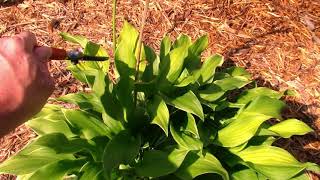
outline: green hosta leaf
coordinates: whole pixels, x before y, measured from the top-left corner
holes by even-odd
[[[110,116],[106,113],[103,113],[102,116],[104,122],[107,127],[110,134],[107,136],[111,139],[116,135],[123,130],[124,130],[124,126],[122,125],[121,121],[115,119]]]
[[[32,173],[30,174],[21,175],[17,176],[17,180],[28,180],[32,175]]]
[[[109,117],[115,120],[122,121],[124,120],[123,109],[118,99],[112,94],[111,93],[109,88],[110,84],[109,79],[107,75],[101,71],[98,71],[96,75],[96,80],[93,86],[93,90],[95,95],[97,96],[103,107],[103,113],[107,114],[106,118],[107,117]],[[103,120],[106,121],[106,119]]]
[[[203,120],[204,118],[203,110],[201,104],[195,94],[191,91],[189,91],[181,96],[177,97],[174,99],[167,99],[168,103],[173,105],[177,108],[187,112],[190,113],[191,113],[197,116],[201,119]]]
[[[92,56],[99,56],[108,57],[108,54],[106,50],[99,45],[89,41],[89,40],[84,37],[80,36],[72,35],[64,32],[60,33],[60,34],[64,40],[74,43],[75,43],[79,44],[83,49],[84,47],[84,54]],[[80,64],[74,66],[74,68],[76,67],[82,70],[89,68],[97,69],[98,70],[102,70],[105,72],[107,72],[109,68],[109,61],[99,62],[91,61],[89,62],[81,62],[81,66]],[[72,71],[75,77],[77,78],[83,76],[78,73],[80,72]],[[83,78],[79,78],[82,79],[83,81]]]
[[[271,146],[252,146],[247,148],[242,151],[236,153],[236,155],[243,159],[251,168],[271,179],[280,180],[287,179],[291,178],[305,169],[306,165],[296,160],[291,154],[284,150],[280,148]]]
[[[60,36],[65,40],[73,43],[79,44],[82,48],[85,48],[88,42],[89,42],[87,38],[86,40],[86,38],[82,36],[72,35],[68,33],[64,32],[62,32],[61,34],[60,32]]]
[[[138,39],[138,31],[131,25],[127,22],[124,22],[124,24],[119,36],[119,39],[115,56],[115,63],[120,76],[133,77],[134,75],[136,63],[136,57],[135,55],[136,47]]]
[[[215,73],[215,70],[217,67],[222,65],[224,61],[222,56],[220,55],[215,55],[206,59],[203,64],[200,70],[200,75],[199,80],[201,84],[206,83],[211,83]]]
[[[306,164],[305,162],[306,168],[308,171],[311,171],[315,172],[319,174],[320,172],[320,165],[313,163],[307,162]]]
[[[217,100],[225,94],[225,92],[222,88],[217,85],[213,84],[210,84],[206,89],[199,91],[199,94],[201,98],[207,101],[212,102]]]
[[[189,44],[188,47],[188,56],[185,61],[185,65],[188,70],[193,71],[199,69],[201,64],[201,59],[200,54],[205,50],[208,45],[208,38],[206,34],[195,41],[191,46]],[[198,78],[199,77],[195,77],[196,81]]]
[[[154,96],[154,97],[150,102],[147,107],[149,112],[151,116],[152,122],[150,123],[157,124],[160,128],[164,129],[163,130],[166,134],[168,136],[169,117],[169,112],[167,106],[164,101],[160,96]]]
[[[62,153],[67,154],[79,152],[84,150],[91,153],[95,160],[97,160],[101,159],[101,155],[96,152],[96,147],[88,142],[88,141],[84,139],[78,138],[67,139],[67,137],[60,133],[51,133],[53,134],[49,134],[39,137],[31,144],[47,147],[53,150],[58,154]]]
[[[310,180],[310,178],[307,174],[303,172],[304,173],[301,173],[294,177],[289,180]]]
[[[97,119],[91,114],[90,113],[78,110],[70,110],[64,109],[63,112],[68,122],[75,128],[80,131],[80,132],[86,139],[90,139],[99,136],[108,136],[110,133],[105,125],[98,119]]]
[[[256,146],[265,145],[270,146],[278,139],[272,136],[255,136],[247,143],[252,146]]]
[[[231,179],[234,180],[259,180],[257,173],[254,170],[250,169],[243,169],[232,173],[231,175]]]
[[[246,104],[254,99],[259,96],[267,96],[271,98],[280,99],[282,96],[282,94],[278,92],[268,88],[264,87],[259,87],[251,89],[245,91],[241,94],[239,96],[237,100],[237,103],[240,104]]]
[[[128,77],[120,77],[120,80],[116,85],[114,89],[114,91],[116,94],[123,109],[125,116],[124,118],[126,122],[128,118],[131,115],[134,108],[133,87],[134,89],[134,80]]]
[[[71,155],[67,154],[58,154],[53,150],[49,148],[37,145],[35,145],[29,144],[29,145],[17,154],[14,156],[8,159],[4,162],[0,164],[0,173],[8,173],[18,175],[30,174],[31,173],[48,164],[56,162],[62,160],[67,159],[71,160],[75,158]]]
[[[248,143],[249,142],[246,142],[238,146],[229,148],[229,151],[233,153],[234,152],[238,152],[242,150],[247,147]]]
[[[175,85],[175,86],[179,87],[183,87],[196,82],[198,79],[200,83],[200,84],[209,83],[211,83],[214,76],[216,67],[221,66],[223,62],[223,57],[219,55],[214,55],[216,56],[212,56],[205,60],[205,61],[201,68],[199,69],[194,70],[190,73],[188,69],[184,69],[177,81]]]
[[[61,101],[74,104],[79,106],[80,109],[85,110],[94,110],[98,112],[102,112],[103,110],[101,103],[98,98],[91,93],[78,92],[78,93],[64,95],[56,99],[59,101]]]
[[[221,89],[225,91],[237,89],[241,88],[248,84],[250,81],[246,77],[240,76],[233,76],[235,77],[230,77],[223,79],[214,81],[214,85],[215,84],[221,88]]]
[[[200,71],[198,70],[196,70],[191,73],[189,73],[188,69],[184,69],[181,74],[180,76],[175,83],[175,86],[178,87],[184,87],[189,85],[190,84],[195,83],[200,75]]]
[[[144,49],[145,57],[148,63],[146,67],[144,73],[143,71],[142,80],[145,82],[149,82],[151,81],[159,75],[159,70],[160,60],[159,58],[152,49],[153,48],[147,47],[149,46],[144,46]]]
[[[109,57],[108,53],[107,52],[104,48],[97,44],[89,41],[86,45],[86,46],[83,53],[86,55],[92,56],[96,56]],[[86,62],[82,62],[81,64],[87,67],[90,67],[99,70],[103,70],[103,72],[108,73],[109,67],[109,61],[84,61]]]
[[[102,165],[103,164],[99,163],[88,162],[81,170],[83,173],[80,178],[80,180],[102,180],[104,179],[103,174],[103,170]]]
[[[268,130],[272,131],[278,134],[282,137],[286,138],[290,138],[293,135],[303,135],[313,131],[310,127],[303,122],[299,120],[295,119],[288,119],[270,127]]]
[[[158,150],[151,150],[144,153],[143,159],[139,165],[135,168],[136,172],[139,176],[154,177],[158,177],[162,176],[167,175],[174,172],[178,169],[185,158],[185,157],[189,151],[184,149],[171,149],[171,150],[167,152]]]
[[[194,55],[196,56],[200,56],[203,51],[208,47],[208,35],[204,35],[202,36],[195,41],[189,48],[189,52]]]
[[[296,90],[292,89],[288,89],[284,91],[283,94],[287,96],[299,97],[300,95]]]
[[[246,77],[240,76],[237,76],[233,77],[228,77],[218,80],[214,81],[212,85],[211,83],[206,89],[199,91],[200,95],[201,98],[207,101],[212,102],[217,100],[224,95],[227,91],[241,88],[248,84],[250,81]]]
[[[281,111],[285,105],[282,101],[271,98],[264,96],[259,96],[249,104],[249,106],[245,109],[238,115],[235,117],[236,119],[222,129],[218,131],[218,142],[222,144],[222,146],[227,147],[233,147],[238,146],[244,143],[254,136],[261,124],[265,121],[273,117],[276,118],[281,118]]]
[[[72,131],[68,125],[65,117],[61,110],[62,108],[59,106],[55,105],[47,104],[42,110],[41,112],[37,114],[34,118],[26,122],[26,125],[33,129],[38,135],[43,135],[53,133],[62,133],[67,137],[71,137],[76,136]]]
[[[86,45],[83,53],[87,55],[93,56],[97,56],[108,57],[108,55],[107,51],[98,44],[94,43],[89,41]]]
[[[200,138],[198,131],[197,126],[195,119],[192,114],[188,113],[187,114],[187,119],[184,131],[190,133],[196,138]]]
[[[92,89],[94,93],[97,97],[101,97],[102,96],[109,91],[109,84],[110,82],[107,74],[101,71],[96,71],[95,75],[95,79]]]
[[[186,157],[179,169],[175,172],[175,175],[182,179],[187,180],[192,179],[200,175],[210,173],[215,173],[220,175],[223,179],[228,180],[229,178],[227,171],[223,168],[218,159],[217,159],[211,154],[207,152],[208,153],[202,154],[198,153],[190,152]]]
[[[215,141],[214,140],[217,134],[217,130],[214,126],[210,124],[210,121],[203,121],[205,122],[199,121],[197,125],[198,133],[199,131],[199,136],[205,147],[211,143]]]
[[[167,36],[166,36],[162,39],[161,43],[160,52],[160,59],[161,61],[165,59],[165,57],[169,54],[171,47],[171,41],[169,37]]]
[[[183,127],[180,126],[176,127],[175,127],[172,122],[170,125],[170,131],[173,138],[182,149],[195,150],[200,150],[203,148],[203,144],[199,138],[195,138],[190,135],[186,133],[185,132],[184,130],[180,131]]]
[[[232,68],[228,68],[223,71],[225,72],[232,76],[232,77],[241,76],[246,78],[249,79],[251,78],[251,75],[242,67],[230,67]]]
[[[282,111],[286,106],[287,105],[283,102],[279,100],[275,99],[265,96],[259,96],[249,104],[249,105],[245,110],[245,112],[259,113],[268,116],[279,119],[282,119],[281,114]]]
[[[63,160],[52,163],[38,169],[29,179],[30,180],[50,179],[56,179],[54,180],[62,179],[67,173],[80,169],[86,161],[82,159],[83,160]]]
[[[254,136],[260,125],[265,121],[271,118],[270,116],[266,116],[261,114],[253,113],[243,113],[242,112],[241,117],[239,117],[224,128],[218,131],[218,142],[219,142],[225,147],[233,147],[238,146],[244,143]]]
[[[188,48],[192,43],[191,38],[188,36],[183,34],[179,36],[173,44],[173,48],[175,49],[176,48],[185,47],[183,48]]]
[[[114,168],[119,168],[117,167],[121,164],[128,164],[133,161],[138,154],[140,149],[141,141],[140,137],[134,137],[126,131],[122,131],[112,139],[111,140],[107,145],[104,151],[103,156],[103,163],[104,173],[107,179],[111,179],[111,173]]]
[[[70,70],[75,78],[84,83],[86,83],[90,86],[92,86],[94,82],[95,76],[95,75],[97,71],[96,69],[89,68],[85,66],[81,63],[77,64],[79,65],[71,65],[66,68],[69,70]]]
[[[188,52],[186,48],[184,47],[180,47],[171,51],[168,56],[170,62],[168,64],[167,62],[168,73],[166,74],[166,78],[169,82],[173,83],[177,80],[181,73],[183,69],[184,61],[188,54]]]

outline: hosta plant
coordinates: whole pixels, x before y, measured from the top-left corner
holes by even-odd
[[[280,112],[287,106],[280,99],[284,93],[261,87],[249,88],[250,76],[243,68],[234,67],[216,70],[224,63],[221,55],[210,56],[201,63],[201,54],[208,45],[208,36],[202,36],[193,43],[187,35],[181,35],[172,43],[168,37],[163,38],[159,55],[146,45],[142,45],[140,66],[137,66],[138,46],[138,31],[128,23],[124,23],[123,28],[119,35],[115,58],[116,73],[108,77],[109,62],[84,62],[77,65],[70,65],[69,69],[78,80],[89,85],[91,92],[80,92],[63,96],[54,100],[52,104],[47,104],[40,113],[26,123],[37,133],[38,137],[31,142],[21,151],[0,165],[0,172],[14,174],[20,179],[40,180],[47,179],[113,180],[118,179],[208,179],[265,180],[308,179],[305,170],[319,172],[319,166],[310,162],[304,163],[300,162],[284,149],[271,145],[279,138],[289,138],[293,135],[303,135],[313,130],[304,123],[296,119],[283,119]],[[80,44],[84,49],[84,54],[107,56],[106,50],[82,37],[62,33],[65,40]],[[59,102],[74,104],[73,108],[64,108]],[[272,125],[266,122],[272,118],[279,123]]]

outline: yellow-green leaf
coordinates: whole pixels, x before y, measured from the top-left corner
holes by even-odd
[[[200,102],[197,97],[192,91],[189,91],[181,96],[180,96],[173,99],[169,99],[168,102],[168,103],[173,105],[177,108],[182,110],[193,114],[197,116],[201,119],[203,120],[204,119],[204,115],[202,107]]]
[[[186,157],[186,158],[178,170],[174,174],[180,178],[184,180],[190,180],[200,175],[210,173],[215,173],[220,175],[224,180],[228,180],[229,178],[228,173],[223,167],[219,161],[218,159],[208,152],[204,154],[199,153],[197,154],[193,152],[190,152]]]
[[[286,138],[290,138],[293,135],[303,135],[313,131],[308,125],[301,121],[296,119],[290,119],[283,121],[276,124],[268,128],[268,130],[272,131],[278,134],[282,137]]]
[[[135,169],[138,175],[142,176],[151,177],[158,177],[166,175],[175,172],[180,166],[185,158],[185,157],[189,151],[185,149],[171,149],[167,152],[168,151],[153,150],[147,151],[145,152],[142,160],[141,163],[139,163]]]
[[[239,152],[234,152],[238,156],[252,168],[262,174],[271,179],[280,180],[289,179],[302,171],[306,168],[306,165],[298,161],[289,153],[285,150],[278,147],[268,146],[251,146]]]
[[[203,64],[200,70],[200,75],[199,80],[201,84],[206,83],[211,83],[215,73],[216,67],[220,66],[222,65],[224,61],[222,56],[220,55],[215,55],[206,59]]]
[[[148,104],[148,110],[151,116],[152,121],[150,122],[153,124],[157,124],[165,133],[168,137],[169,118],[169,112],[167,106],[165,102],[161,97],[156,95]]]

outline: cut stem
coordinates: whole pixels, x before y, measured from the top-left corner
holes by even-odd
[[[139,72],[140,59],[141,55],[142,48],[143,42],[142,43],[143,38],[143,34],[144,28],[146,21],[149,5],[149,1],[151,0],[146,0],[143,13],[141,24],[139,35],[137,51],[138,52],[136,66],[136,71],[135,78],[136,82],[138,80]]]
[[[117,0],[113,0],[113,5],[112,20],[112,25],[113,41],[113,54],[115,58],[116,46],[116,42],[117,44],[116,39],[116,8]]]
[[[137,51],[138,52],[137,57],[135,77],[135,81],[138,82],[139,78],[139,70],[141,54],[143,42],[142,43],[143,38],[143,34],[144,28],[146,21],[148,11],[150,0],[146,0],[145,3],[144,9],[142,17],[141,25],[140,29],[138,42]],[[136,108],[137,102],[137,92],[138,91],[134,90],[134,104]]]

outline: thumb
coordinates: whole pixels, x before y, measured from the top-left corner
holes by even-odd
[[[50,47],[40,46],[42,47],[35,47],[34,51],[34,55],[38,58],[39,61],[45,62],[49,59],[52,54],[52,51]]]

